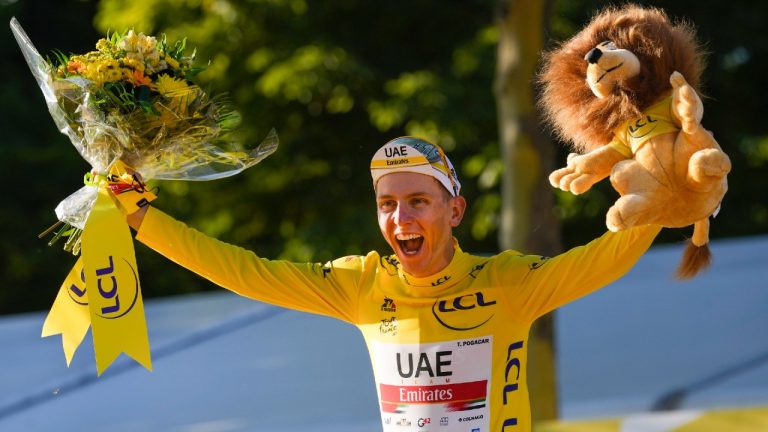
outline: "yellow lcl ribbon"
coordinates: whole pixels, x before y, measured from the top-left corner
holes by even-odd
[[[67,365],[69,366],[75,351],[84,338],[90,325],[90,314],[84,276],[82,260],[82,255],[77,261],[62,284],[52,307],[43,325],[42,337],[62,334],[62,343]]]
[[[119,210],[110,194],[107,181],[103,180],[98,183],[98,196],[83,229],[81,256],[61,286],[56,299],[43,327],[43,337],[60,333],[68,366],[76,349],[83,340],[89,324],[92,328],[93,341],[98,375],[104,372],[119,355],[124,352],[146,368],[152,370],[150,351],[143,305],[132,239],[124,214]]]

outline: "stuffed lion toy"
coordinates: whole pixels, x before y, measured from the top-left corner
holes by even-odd
[[[727,175],[731,168],[730,161],[710,132],[702,126],[703,105],[697,91],[704,61],[692,26],[684,22],[673,24],[661,9],[631,5],[610,7],[597,14],[577,35],[545,55],[539,79],[542,90],[541,105],[546,118],[560,138],[570,143],[576,152],[569,155],[566,167],[554,171],[549,178],[553,186],[575,194],[582,193],[607,176],[620,197],[607,212],[606,223],[611,232],[646,224],[657,224],[667,227],[695,226],[676,276],[683,279],[691,278],[710,264],[711,254],[708,247],[709,217],[716,213],[727,190]]]

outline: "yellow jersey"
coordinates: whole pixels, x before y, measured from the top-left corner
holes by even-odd
[[[647,109],[641,117],[627,121],[617,128],[612,141],[608,145],[619,152],[627,158],[631,158],[638,150],[641,146],[651,138],[666,133],[675,132],[679,132],[680,128],[675,124],[671,110],[672,95],[663,98]]]
[[[647,226],[604,235],[590,243],[551,258],[508,251],[487,258],[463,252],[454,239],[455,254],[449,266],[432,277],[416,278],[403,271],[395,255],[383,256],[373,251],[364,256],[348,256],[325,263],[295,263],[261,258],[250,251],[209,237],[150,207],[136,238],[161,254],[217,284],[243,296],[280,306],[333,317],[357,326],[364,336],[374,371],[383,431],[498,432],[531,431],[531,418],[526,380],[528,336],[532,322],[547,312],[598,289],[625,274],[651,244],[661,227]]]

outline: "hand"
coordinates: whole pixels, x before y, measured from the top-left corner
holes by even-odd
[[[129,166],[118,160],[111,168],[107,177],[108,181],[108,186],[122,211],[127,215],[131,215],[148,206],[150,202],[157,197],[154,193],[148,190],[139,173]]]
[[[149,205],[139,208],[139,210],[131,214],[127,215],[127,219],[128,225],[132,227],[134,230],[139,231],[141,225],[148,209]]]

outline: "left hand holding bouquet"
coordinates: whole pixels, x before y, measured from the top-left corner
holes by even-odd
[[[221,96],[209,96],[190,80],[200,69],[192,67],[194,55],[184,55],[185,41],[170,45],[163,36],[159,39],[130,31],[124,34],[115,33],[97,42],[96,50],[83,55],[57,55],[57,62],[48,62],[40,56],[16,20],[12,18],[11,27],[24,56],[44,95],[51,115],[60,131],[67,136],[92,169],[85,177],[85,186],[61,202],[55,210],[62,227],[57,227],[51,244],[66,236],[65,249],[80,257],[62,286],[44,326],[43,336],[61,333],[68,365],[90,324],[93,334],[98,374],[102,373],[120,353],[124,352],[149,369],[151,365],[146,327],[132,241],[125,217],[155,198],[142,179],[209,180],[234,175],[259,162],[277,149],[277,136],[273,130],[256,148],[246,150],[235,141],[229,133],[239,120],[237,113],[228,107]]]

